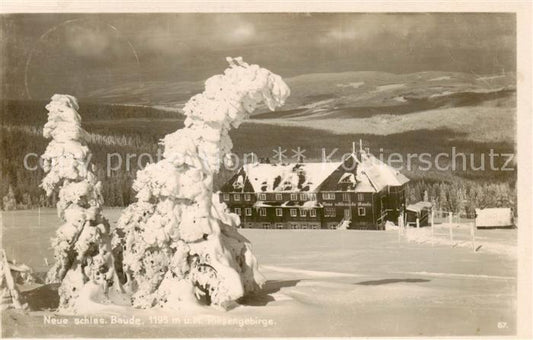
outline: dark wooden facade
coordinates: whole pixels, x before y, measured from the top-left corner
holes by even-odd
[[[273,191],[255,192],[252,185],[247,181],[241,185],[239,190],[235,190],[233,184],[237,177],[246,175],[242,169],[222,187],[220,194],[220,201],[226,204],[230,211],[239,215],[243,228],[302,229],[334,229],[344,220],[350,221],[348,229],[383,229],[384,222],[388,220],[396,223],[400,213],[405,206],[405,182],[398,185],[386,185],[381,187],[361,188],[353,183],[344,182],[341,178],[349,176],[351,172],[356,177],[359,165],[355,166],[340,166],[330,173],[322,183],[313,191]]]

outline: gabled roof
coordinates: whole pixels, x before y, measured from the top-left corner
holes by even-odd
[[[376,191],[380,191],[387,186],[400,186],[408,182],[410,180],[397,170],[383,162],[369,153],[361,153],[360,168],[361,174],[368,178],[369,181]]]
[[[326,162],[281,164],[259,163],[245,164],[233,178],[222,187],[222,191],[270,192],[316,192],[329,177],[330,184],[335,186],[342,183],[353,184],[352,190],[356,192],[378,192],[387,186],[401,186],[410,180],[395,169],[381,161],[369,153],[362,151],[359,158],[354,154],[345,161],[356,159],[357,167],[353,170],[342,170],[343,162]],[[336,177],[331,177],[336,170],[341,170]]]
[[[407,206],[406,209],[406,210],[414,212],[420,212],[424,209],[428,209],[432,207],[434,205],[430,202],[421,201]]]

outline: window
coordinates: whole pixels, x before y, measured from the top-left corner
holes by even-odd
[[[245,215],[248,216],[252,216],[252,209],[250,208],[245,208]]]
[[[282,194],[276,194],[275,197],[276,200],[281,201],[282,199]]]
[[[240,201],[240,194],[234,194],[234,200],[236,201]]]
[[[350,201],[350,194],[348,193],[343,193],[343,201],[348,202]]]
[[[282,208],[276,208],[276,216],[283,216],[283,213]]]
[[[292,194],[291,193],[291,197],[290,195],[292,201],[294,201],[298,200],[298,194],[294,194],[296,193]]]
[[[366,208],[362,207],[359,207],[358,210],[358,215],[361,216],[365,216],[366,214]]]
[[[335,193],[322,193],[322,196],[324,200],[335,200]]]
[[[260,195],[259,193],[259,200],[266,200],[266,194],[265,193],[261,193]]]
[[[251,199],[251,195],[249,194],[244,194],[244,197],[245,201],[250,201]]]
[[[223,200],[225,201],[229,201],[230,199],[230,195],[225,193],[224,195],[223,193]]]
[[[304,209],[300,209],[300,216],[305,217],[306,217],[307,213],[308,212]]]
[[[311,209],[310,212],[310,217],[316,217],[316,210],[315,209]]]
[[[260,208],[260,216],[264,216],[262,217],[266,216],[266,208]]]
[[[358,202],[359,201],[364,201],[364,194],[360,193],[357,195]]]
[[[241,215],[241,208],[235,208],[234,211],[235,214],[240,215]]]
[[[303,193],[301,194],[300,195],[300,200],[303,200],[301,201],[307,200],[308,196],[307,198],[307,194]]]
[[[291,217],[296,217],[297,215],[297,209],[290,209],[290,213]]]
[[[335,217],[336,215],[336,209],[332,207],[326,207],[324,211],[325,218],[326,217]]]

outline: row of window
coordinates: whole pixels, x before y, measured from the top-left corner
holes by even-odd
[[[234,201],[240,201],[241,199],[241,195],[239,194],[233,194]],[[225,201],[229,201],[230,199],[230,194],[225,193],[224,195],[223,193],[223,200]],[[251,199],[251,194],[244,194],[244,200],[246,201],[250,201]]]
[[[312,193],[299,193],[301,194],[294,193],[290,193],[290,200],[294,201],[298,200],[316,200],[316,194]],[[336,200],[336,193],[332,192],[322,193],[322,200]],[[258,199],[264,201],[267,199],[266,193],[261,193],[258,195]],[[275,195],[275,200],[279,201],[283,201],[283,196],[280,192]],[[343,201],[350,201],[350,193],[343,193]],[[244,196],[244,201],[251,201],[251,194],[246,193],[242,196]],[[241,201],[241,194],[233,194],[234,201]],[[222,195],[224,201],[230,201],[230,194],[226,193]],[[356,196],[358,201],[364,201],[364,194],[360,193]]]
[[[314,209],[300,209],[291,208],[290,211],[290,216],[293,217],[297,217],[298,215],[298,209],[301,217],[306,217],[308,211],[310,217],[316,217],[316,210]],[[267,216],[267,212],[266,208],[259,208],[259,212],[260,216]],[[283,216],[283,209],[281,208],[276,208],[276,216],[281,217]],[[252,216],[252,208],[245,208],[245,216]],[[241,208],[234,208],[234,213],[240,216],[242,212]]]
[[[336,193],[332,192],[323,192],[322,195],[323,200],[335,200],[336,198]],[[350,198],[351,193],[347,192],[343,192],[342,195],[343,201],[347,202],[351,201],[351,196]],[[357,196],[357,200],[360,201],[364,201],[365,198],[363,193],[358,193]]]
[[[320,229],[320,225],[318,224],[301,224],[293,223],[288,226],[288,229]],[[271,223],[264,223],[260,225],[262,229],[286,229],[284,224],[280,223],[273,224]]]
[[[296,201],[299,197],[300,200],[316,200],[316,194],[312,193],[303,193],[299,194],[295,193],[291,193],[290,198],[290,200]],[[258,199],[263,201],[267,200],[267,198],[266,193],[261,193],[258,195]],[[280,193],[276,194],[275,195],[275,200],[280,201],[284,200],[283,199],[283,195]],[[234,201],[241,201],[241,194],[233,194],[233,197]],[[244,201],[250,201],[251,199],[251,194],[244,194]],[[229,201],[230,199],[230,194],[224,194],[223,196],[223,200],[225,201]]]
[[[336,217],[336,208],[332,207],[325,207],[324,210],[324,217]],[[358,212],[358,216],[366,216],[366,208],[364,207],[359,207],[357,208]],[[349,208],[348,211],[350,211]]]
[[[290,208],[290,217],[298,217],[298,210],[301,217],[307,217],[308,211],[310,217],[316,217],[316,209],[300,209]],[[324,217],[336,217],[336,209],[333,207],[324,207]],[[366,207],[358,207],[358,216],[366,216]],[[267,212],[266,208],[259,208],[259,213],[261,217],[267,216]],[[245,216],[252,216],[252,208],[244,208]],[[276,216],[281,217],[283,216],[283,208],[276,208]],[[240,216],[242,212],[241,208],[236,207],[238,208],[234,208],[234,213]]]

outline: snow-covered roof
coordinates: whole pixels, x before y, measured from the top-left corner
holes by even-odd
[[[431,202],[421,201],[414,204],[411,204],[406,207],[406,210],[418,213],[424,209],[430,208],[433,206]]]
[[[504,227],[513,225],[513,217],[511,208],[488,208],[484,209],[476,209],[476,227]]]
[[[366,175],[364,174],[359,174],[359,176],[357,176],[357,184],[355,187],[354,191],[357,192],[377,192]]]
[[[341,167],[343,162],[296,163],[288,164],[254,163],[244,165],[242,169],[245,177],[240,176],[235,180],[240,183],[234,185],[240,187],[242,183],[248,181],[255,192],[316,192],[324,182],[333,172]],[[352,190],[356,192],[378,192],[387,186],[401,186],[410,180],[397,170],[381,161],[369,153],[361,152],[360,159],[353,155],[357,163],[356,174],[348,169],[339,177],[338,184],[344,183],[353,184]]]
[[[343,163],[340,162],[326,162],[322,163],[271,164],[267,163],[255,163],[244,165],[244,170],[247,175],[247,178],[256,192],[262,192],[285,191],[289,192],[300,191],[315,191],[322,182],[335,170]]]
[[[408,182],[410,180],[397,170],[383,162],[369,153],[362,153],[361,156],[359,171],[360,168],[362,174],[367,177],[371,185],[379,192],[386,186],[400,186]]]

